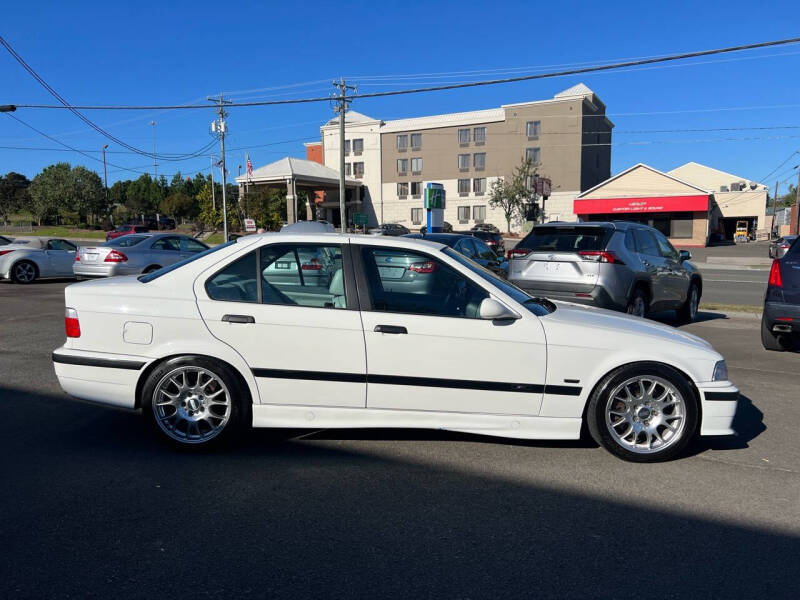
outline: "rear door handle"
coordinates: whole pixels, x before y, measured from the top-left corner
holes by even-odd
[[[250,324],[255,323],[254,317],[249,315],[241,315],[227,314],[222,317],[222,321],[231,323]]]
[[[407,328],[403,326],[383,325],[376,325],[373,331],[376,332],[391,334],[408,334]]]

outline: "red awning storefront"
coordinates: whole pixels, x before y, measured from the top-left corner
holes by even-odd
[[[621,214],[663,212],[684,212],[707,211],[709,204],[709,195],[703,194],[702,195],[623,198],[579,199],[574,200],[574,213],[578,215],[601,214]]]

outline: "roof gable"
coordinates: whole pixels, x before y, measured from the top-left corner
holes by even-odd
[[[691,184],[666,173],[660,171],[642,163],[639,163],[579,195],[577,199],[626,198],[662,196],[708,194],[706,190]]]
[[[678,167],[667,172],[667,174],[677,177],[709,190],[719,190],[721,186],[728,186],[734,182],[741,182],[750,183],[750,179],[717,169],[692,161]],[[758,184],[758,188],[765,189],[768,187],[762,184]]]

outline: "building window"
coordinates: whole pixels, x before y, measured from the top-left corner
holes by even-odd
[[[540,121],[528,121],[526,124],[526,132],[528,139],[538,139],[539,135],[540,135],[541,123]]]
[[[470,189],[470,179],[458,179],[458,192],[460,196],[468,196]]]
[[[404,174],[407,172],[408,168],[408,159],[397,159],[397,170],[399,174]]]
[[[351,176],[352,171],[351,170],[351,163],[345,163],[345,172],[346,176]]]
[[[345,142],[344,151],[346,156],[350,154],[351,148],[351,141],[349,140],[345,140]]]
[[[406,182],[397,182],[397,193],[399,198],[403,199],[407,197],[409,189],[409,184]]]
[[[478,205],[473,207],[473,219],[477,225],[485,222],[486,214],[486,205]]]
[[[411,141],[411,146],[412,150],[417,150],[421,149],[422,141],[422,133],[416,133],[410,135]]]
[[[354,155],[358,156],[362,155],[363,151],[363,139],[352,139],[352,149]]]
[[[673,218],[671,221],[671,229],[669,237],[673,238],[682,239],[693,238],[693,218]]]
[[[422,208],[411,208],[411,218],[412,224],[416,225],[420,225],[422,222]]]
[[[408,135],[402,134],[404,135],[397,135],[396,140],[397,138],[397,150],[401,152],[406,152],[408,145]]]
[[[462,206],[458,208],[458,219],[459,223],[467,223],[470,218],[470,206]]]
[[[468,145],[470,141],[470,129],[458,129],[458,141],[460,145]]]
[[[422,191],[422,182],[411,182],[410,186],[411,194],[413,198],[420,198]]]
[[[486,138],[486,127],[476,127],[473,131],[473,138],[476,145],[481,145],[485,144]]]
[[[411,158],[411,167],[412,173],[417,174],[421,173],[423,168],[423,161],[421,157]]]
[[[458,166],[460,171],[468,171],[470,167],[470,154],[458,154]]]
[[[474,178],[473,181],[473,192],[477,195],[484,195],[486,192],[486,178]]]
[[[354,162],[353,165],[353,173],[356,178],[362,178],[364,174],[364,162]]]
[[[473,156],[473,165],[476,170],[485,170],[486,153],[474,153]]]
[[[541,164],[541,153],[539,147],[526,148],[526,160],[530,160],[532,165],[537,166]]]

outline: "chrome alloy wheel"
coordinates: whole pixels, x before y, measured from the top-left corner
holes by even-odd
[[[34,265],[29,262],[21,262],[14,266],[14,274],[16,279],[21,282],[26,283],[32,282],[35,278],[36,272]]]
[[[206,442],[217,436],[225,427],[231,417],[232,403],[230,394],[222,379],[212,372],[200,367],[188,366],[181,366],[165,374],[155,387],[152,400],[152,408],[159,427],[171,438],[182,443],[194,444]]]
[[[650,454],[662,451],[681,439],[685,427],[687,410],[684,398],[675,386],[667,380],[656,376],[642,375],[628,379],[616,387],[609,396],[605,410],[605,421],[607,428],[615,442],[629,451],[641,454]]]

